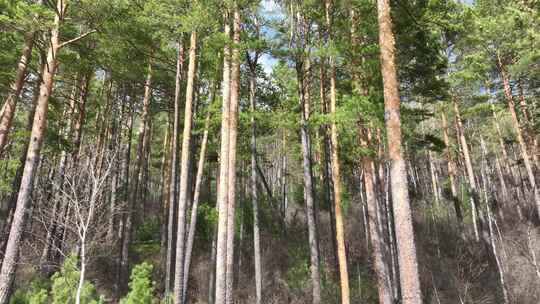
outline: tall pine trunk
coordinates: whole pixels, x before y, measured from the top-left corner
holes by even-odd
[[[387,248],[383,230],[378,219],[382,217],[378,206],[376,193],[374,183],[374,164],[372,158],[368,155],[364,155],[361,162],[364,175],[364,184],[368,213],[368,217],[369,235],[365,235],[371,239],[371,255],[373,262],[377,281],[379,300],[379,304],[393,304],[393,295],[390,270],[386,260],[385,248]],[[360,127],[359,133],[361,148],[369,149],[370,145],[368,131],[365,127]]]
[[[470,203],[471,201],[472,215],[473,227],[475,239],[477,241],[479,241],[478,214],[477,204],[479,203],[479,198],[478,194],[476,181],[473,169],[472,162],[467,141],[465,135],[461,118],[460,109],[454,96],[453,101],[456,119],[456,124],[457,130],[461,145],[462,154],[464,159],[467,176],[471,192]]]
[[[171,165],[170,163],[170,185],[168,209],[167,232],[166,268],[165,290],[167,297],[172,286],[172,278],[174,274],[175,262],[176,250],[176,232],[177,213],[178,173],[179,145],[178,141],[180,130],[180,114],[181,110],[180,100],[180,96],[184,56],[184,48],[182,42],[179,42],[177,46],[178,50],[176,66],[175,87],[174,112],[172,138]]]
[[[141,181],[140,177],[144,162],[145,153],[145,149],[144,145],[147,134],[150,116],[151,89],[153,72],[151,63],[149,63],[144,89],[143,105],[138,136],[137,150],[133,173],[131,175],[131,182],[129,188],[124,225],[122,241],[120,265],[120,282],[119,282],[121,290],[126,290],[129,273],[129,249],[133,227],[133,222],[135,210],[137,210],[139,201],[139,190]]]
[[[8,135],[10,131],[17,104],[18,99],[25,82],[25,78],[27,73],[27,69],[31,59],[32,51],[36,34],[36,31],[32,30],[24,35],[24,44],[22,49],[22,53],[19,59],[17,66],[15,78],[10,85],[8,94],[0,111],[0,157],[2,156],[5,147],[7,143]],[[36,5],[41,5],[43,0],[38,0]],[[33,18],[36,19],[37,15]]]
[[[4,253],[14,212],[16,207],[16,203],[25,165],[26,155],[23,151],[27,151],[30,143],[30,138],[27,138],[22,149],[23,153],[21,153],[19,160],[19,165],[15,174],[15,176],[12,182],[12,191],[5,205],[1,205],[0,216],[0,252]],[[44,68],[45,60],[41,58],[40,70],[41,72],[35,82],[33,93],[32,102],[30,110],[28,113],[27,120],[26,131],[31,132],[33,124],[34,115],[39,97],[39,93],[41,85],[41,76]],[[0,264],[1,266],[1,259]]]
[[[297,62],[297,68],[298,86],[300,106],[300,131],[303,175],[304,198],[306,203],[306,211],[307,219],[310,256],[310,269],[312,288],[312,304],[321,304],[320,268],[320,260],[318,244],[318,239],[314,193],[311,153],[311,146],[308,126],[309,112],[309,103],[308,82],[306,79],[304,64],[304,59],[297,59],[302,62]]]
[[[217,194],[218,220],[216,248],[216,272],[215,277],[216,281],[215,286],[215,304],[225,304],[226,300],[226,278],[227,240],[227,236],[228,192],[228,177],[229,155],[230,102],[230,83],[231,79],[230,58],[230,47],[227,41],[224,46],[223,55],[222,104],[221,127],[221,139],[219,159],[219,180]],[[226,37],[230,38],[230,12],[227,10],[224,15],[224,32]]]
[[[230,109],[229,146],[227,192],[228,201],[227,216],[227,248],[226,271],[226,304],[232,304],[234,300],[233,289],[234,291],[234,250],[235,228],[235,213],[236,191],[236,156],[237,152],[236,147],[237,146],[239,99],[240,77],[240,38],[241,24],[239,7],[235,1],[233,12],[233,47],[231,55],[231,71],[230,94]]]
[[[508,105],[509,111],[511,115],[512,123],[518,142],[522,158],[526,169],[527,177],[533,192],[535,205],[538,217],[540,217],[540,191],[536,183],[533,165],[531,162],[530,152],[525,141],[522,130],[515,108],[515,103],[512,94],[509,76],[503,63],[500,57],[498,55],[498,62],[497,66],[503,82],[504,92]]]
[[[31,208],[31,196],[37,171],[37,167],[40,157],[41,147],[45,132],[49,100],[53,85],[54,79],[58,65],[58,53],[61,47],[59,32],[64,16],[67,3],[63,1],[57,1],[57,12],[54,19],[54,25],[50,32],[50,42],[47,54],[46,67],[42,71],[42,82],[37,103],[31,134],[30,136],[31,140],[27,152],[26,159],[16,205],[0,273],[0,304],[7,304],[10,297],[11,290],[19,257],[19,251],[26,220],[27,209]]]
[[[210,118],[210,110],[206,117],[204,130],[199,157],[195,182],[195,187],[193,197],[193,201],[191,209],[191,214],[188,232],[188,237],[186,243],[185,258],[183,267],[184,267],[183,277],[182,302],[187,304],[187,295],[190,267],[197,222],[197,214],[201,188],[202,179],[204,170],[208,137]],[[214,98],[210,98],[211,103]]]
[[[186,226],[186,218],[189,196],[189,174],[191,158],[191,142],[193,115],[194,91],[196,72],[197,32],[193,31],[190,39],[189,62],[186,92],[186,98],[184,116],[184,126],[182,138],[182,146],[181,155],[178,212],[177,239],[175,268],[174,293],[174,301],[179,304],[183,303],[182,299],[183,292],[185,244]]]
[[[253,60],[248,56],[250,73],[249,84],[249,95],[251,115],[251,137],[250,148],[251,174],[250,179],[253,220],[253,240],[255,279],[255,291],[256,297],[255,304],[261,304],[262,298],[262,273],[261,250],[260,238],[259,215],[259,207],[257,185],[257,156],[256,123],[255,117],[256,105],[256,95],[257,77],[256,70],[258,57],[258,53],[256,53]]]
[[[350,294],[348,273],[346,249],[345,246],[345,226],[342,213],[341,204],[341,176],[339,160],[338,128],[335,119],[337,105],[336,76],[335,56],[329,56],[330,76],[330,113],[333,118],[331,124],[331,168],[332,173],[335,215],[337,254],[340,273],[341,299],[342,304],[350,304]],[[330,39],[332,39],[332,19],[331,14],[332,4],[331,0],[325,0],[326,24]]]
[[[400,112],[400,99],[398,89],[398,83],[395,62],[394,36],[392,30],[392,23],[390,13],[390,0],[378,0],[379,43],[381,52],[380,59],[384,90],[385,110],[385,116],[389,156],[391,160],[390,174],[396,238],[398,250],[399,272],[402,291],[402,300],[404,304],[422,304],[422,296],[421,292],[411,209],[409,198],[406,168],[402,150],[402,142]]]

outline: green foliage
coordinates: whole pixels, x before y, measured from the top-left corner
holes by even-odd
[[[21,290],[17,290],[12,297],[10,301],[10,304],[46,304],[47,302],[48,294],[47,290],[43,289],[38,289],[40,290],[33,290],[26,292],[25,292]]]
[[[147,218],[136,228],[134,237],[134,241],[131,245],[133,250],[141,257],[148,257],[153,255],[159,252],[160,248],[160,228],[161,230],[160,221],[158,218],[153,216]]]
[[[154,287],[154,282],[151,281],[151,277],[153,266],[146,262],[136,265],[133,269],[130,278],[129,286],[130,290],[126,297],[121,300],[119,304],[151,304],[153,299]]]
[[[21,288],[15,291],[9,302],[11,304],[44,304],[48,303],[48,290],[50,283],[45,280],[37,279],[31,282],[30,286]]]
[[[309,290],[310,282],[310,262],[308,253],[309,253],[308,247],[301,244],[295,244],[294,248],[289,250],[289,266],[286,274],[286,278],[287,286],[291,293],[299,296],[307,290]]]
[[[140,243],[147,243],[145,244],[159,242],[160,232],[160,223],[158,218],[153,216],[154,217],[149,217],[144,220],[142,224],[137,227],[135,233],[135,242]]]
[[[198,212],[198,218],[196,232],[197,238],[200,238],[208,242],[211,242],[211,238],[214,233],[214,230],[217,226],[218,214],[217,209],[213,206],[206,202],[199,203]]]
[[[64,262],[64,263],[60,270],[53,275],[51,279],[52,283],[51,295],[52,297],[52,304],[62,304],[75,303],[77,289],[80,277],[80,272],[77,267],[78,259],[75,254],[71,254]],[[99,304],[104,303],[104,300],[98,296],[94,286],[92,283],[85,281],[82,288],[81,295],[81,304]]]

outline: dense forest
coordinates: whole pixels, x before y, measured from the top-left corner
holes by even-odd
[[[154,303],[261,304],[283,303],[478,304],[540,304],[540,0],[0,0],[0,304],[95,303],[150,304]]]

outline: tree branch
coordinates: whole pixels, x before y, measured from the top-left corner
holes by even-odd
[[[96,31],[98,30],[94,29],[78,36],[78,37],[68,40],[64,42],[60,43],[59,48],[61,48],[67,45],[78,41],[93,33],[98,32]]]

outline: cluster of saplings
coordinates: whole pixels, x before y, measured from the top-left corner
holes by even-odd
[[[65,259],[61,268],[48,279],[43,279],[32,281],[29,285],[22,287],[15,291],[10,301],[10,304],[63,304],[67,303],[88,304],[102,304],[106,303],[105,296],[99,295],[92,283],[81,279],[77,255],[73,254]],[[120,300],[119,304],[146,304],[153,303],[154,287],[154,283],[151,279],[151,275],[153,268],[151,264],[144,262],[134,266],[131,273],[129,285],[129,291],[125,297]],[[162,303],[166,303],[166,298]]]

